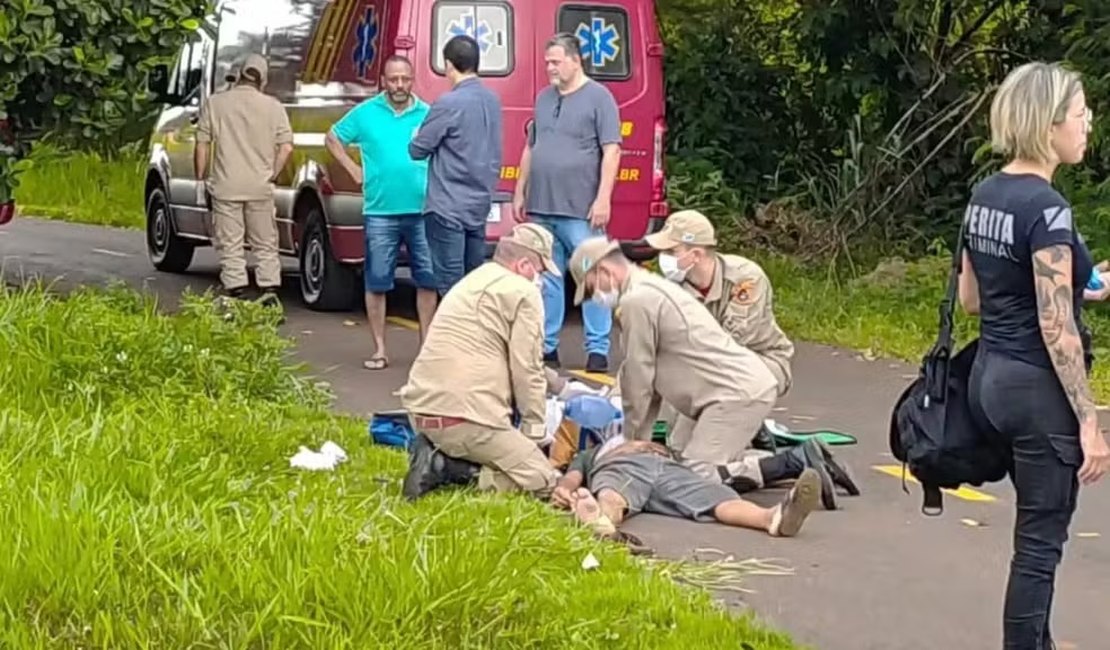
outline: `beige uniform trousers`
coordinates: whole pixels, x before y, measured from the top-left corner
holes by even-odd
[[[699,474],[714,481],[722,481],[717,466],[725,466],[731,476],[751,479],[761,488],[763,481],[758,461],[770,454],[747,448],[762,423],[771,413],[775,404],[774,400],[756,400],[745,402],[718,402],[705,407],[697,420],[685,416],[664,403],[659,416],[671,426],[667,445],[679,455],[683,463]]]
[[[249,284],[244,246],[244,241],[248,241],[257,261],[256,278],[259,288],[278,288],[281,283],[281,265],[278,250],[278,234],[274,216],[274,203],[272,199],[245,201],[229,201],[212,198],[214,235],[213,243],[219,257],[221,266],[221,282],[226,289],[244,288]]]
[[[424,435],[441,451],[449,456],[482,465],[478,483],[479,489],[500,492],[524,491],[542,499],[547,499],[555,487],[558,475],[547,458],[535,443],[518,430],[509,427],[495,428],[467,422],[441,428],[426,428],[414,426],[415,430]]]

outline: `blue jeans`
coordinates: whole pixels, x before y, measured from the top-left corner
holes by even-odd
[[[1077,505],[1079,487],[1077,473],[1083,459],[1076,417],[1054,371],[980,349],[969,380],[969,400],[973,413],[984,427],[1012,450],[1011,480],[1016,492],[1016,514],[1012,557],[1003,613],[1003,646],[1005,650],[1049,650],[1053,647],[1050,626],[1056,571],[1062,558],[1070,524]]]
[[[486,256],[486,226],[484,221],[480,227],[467,227],[454,220],[447,219],[436,213],[427,213],[425,220],[426,231],[436,278],[436,287],[440,295],[444,295],[465,275],[485,262]]]
[[[436,279],[433,271],[431,254],[426,236],[424,218],[419,214],[403,215],[368,215],[364,217],[365,238],[364,284],[365,292],[378,294],[391,292],[394,287],[395,271],[400,244],[404,242],[408,255],[414,286],[424,289],[434,289]]]
[[[545,313],[545,332],[544,351],[546,355],[558,349],[559,334],[564,321],[566,303],[565,290],[565,278],[567,271],[567,263],[575,248],[584,240],[593,236],[604,235],[603,231],[590,227],[588,220],[568,217],[530,214],[529,220],[549,230],[554,237],[553,260],[564,276],[557,278],[545,273],[543,297]],[[591,301],[586,301],[582,305],[586,352],[608,356],[610,347],[609,337],[612,325],[612,310]]]

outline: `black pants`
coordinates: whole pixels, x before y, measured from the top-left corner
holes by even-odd
[[[1012,556],[1004,609],[1004,650],[1050,650],[1053,646],[1049,627],[1056,570],[1061,560],[1069,526],[1077,504],[1078,486],[1077,472],[1082,462],[1077,420],[1053,369],[1036,366],[980,349],[970,377],[969,395],[973,414],[1012,451],[1013,459],[1010,476],[1016,492],[1016,516]]]

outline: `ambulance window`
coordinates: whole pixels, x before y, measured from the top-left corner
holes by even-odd
[[[183,47],[179,60],[168,90],[179,99],[182,104],[190,103],[194,98],[199,99],[199,92],[204,76],[204,69],[210,43],[201,32],[193,36],[193,41]]]
[[[466,34],[476,39],[480,47],[479,74],[485,76],[501,76],[509,74],[513,68],[512,45],[512,16],[510,6],[500,2],[477,3],[473,2],[440,2],[435,6],[434,17],[435,35],[432,54],[433,68],[438,74],[444,74],[445,67],[442,49],[445,44],[456,35]]]
[[[596,79],[623,80],[630,76],[630,60],[627,13],[621,8],[579,5],[566,5],[560,9],[558,20],[559,31],[578,35],[584,68],[589,76]]]

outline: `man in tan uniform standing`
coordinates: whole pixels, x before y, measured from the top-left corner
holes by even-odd
[[[434,316],[423,345],[399,394],[417,435],[410,451],[410,467],[402,488],[406,498],[414,499],[443,484],[469,484],[478,473],[478,488],[501,491],[524,491],[546,499],[554,488],[558,475],[538,445],[545,439],[547,375],[542,362],[544,329],[541,289],[544,273],[559,273],[551,257],[553,240],[549,232],[535,224],[520,224],[499,241],[493,259],[470,272],[446,294]],[[512,426],[513,405],[520,415],[520,426]]]
[[[198,125],[194,161],[199,199],[205,189],[211,193],[214,231],[213,242],[220,258],[222,287],[229,297],[241,298],[248,285],[244,240],[248,240],[257,260],[256,278],[263,302],[278,303],[277,291],[281,283],[281,268],[278,250],[278,235],[274,218],[273,185],[292,151],[293,136],[286,110],[277,99],[262,93],[267,81],[267,62],[260,56],[252,53],[243,61],[235,86],[210,97],[202,108]],[[210,149],[215,142],[214,157]]]

